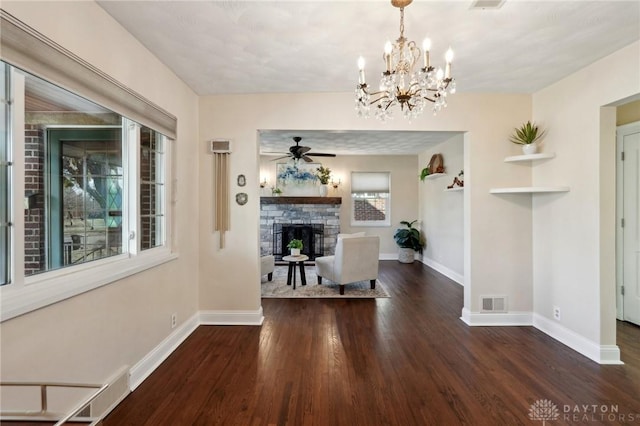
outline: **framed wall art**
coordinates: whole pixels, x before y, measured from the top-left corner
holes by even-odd
[[[288,196],[317,196],[319,182],[316,176],[317,168],[321,165],[318,163],[292,162],[286,163],[276,163],[276,177],[277,187],[283,191],[283,195]]]

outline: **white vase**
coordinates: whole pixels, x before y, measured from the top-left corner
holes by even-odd
[[[524,154],[528,155],[535,154],[537,151],[537,144],[533,143],[529,144],[526,144],[522,145],[522,149]]]
[[[415,250],[410,248],[399,248],[398,262],[403,263],[413,263],[415,258]]]
[[[325,184],[321,184],[319,188],[319,192],[321,197],[326,197],[328,193],[328,185]]]
[[[290,254],[293,256],[299,256],[300,254],[301,249],[291,248],[290,250]]]

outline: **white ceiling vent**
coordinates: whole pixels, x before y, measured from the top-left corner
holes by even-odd
[[[504,3],[507,0],[474,0],[471,5],[469,9],[497,9],[501,8]]]
[[[481,307],[481,312],[507,312],[507,296],[497,296],[493,297],[483,296],[481,298],[482,309]]]

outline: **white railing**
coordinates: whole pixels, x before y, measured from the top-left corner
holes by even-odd
[[[73,419],[97,397],[109,387],[109,385],[68,383],[54,382],[43,383],[27,382],[0,382],[0,387],[35,387],[40,389],[40,411],[0,411],[0,420],[39,421],[57,421],[56,426],[62,425],[71,420],[78,420],[91,421],[90,426],[96,425],[101,419],[92,420],[91,418],[81,419]],[[65,414],[50,412],[48,408],[48,392],[49,388],[78,388],[95,389],[92,393],[81,400],[72,410]]]

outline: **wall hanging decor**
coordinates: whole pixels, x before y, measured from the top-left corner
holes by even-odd
[[[220,232],[220,240],[219,242],[221,250],[225,245],[225,234],[229,229],[229,167],[230,141],[225,141],[216,140],[211,142],[211,151],[214,157],[214,201],[215,205],[214,230]]]

